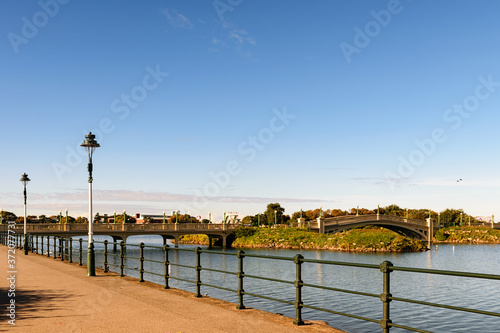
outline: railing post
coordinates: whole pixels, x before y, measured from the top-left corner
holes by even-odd
[[[48,235],[47,238],[47,257],[50,257],[50,235]]]
[[[296,265],[296,279],[294,283],[294,285],[296,289],[296,300],[294,304],[296,311],[296,318],[293,322],[293,324],[298,325],[303,325],[304,323],[302,319],[301,312],[303,306],[301,289],[303,284],[303,282],[301,278],[301,266],[303,262],[304,257],[302,255],[298,254],[294,257],[294,261]]]
[[[33,253],[35,252],[34,239],[33,235],[31,234],[30,233],[31,248],[31,252]]]
[[[43,252],[44,248],[43,247],[44,243],[43,245],[44,240],[44,236],[42,234],[41,237],[41,255],[45,254]]]
[[[142,241],[139,246],[140,248],[140,281],[138,282],[144,282],[144,244]]]
[[[169,248],[168,250],[169,247],[166,243],[163,247],[164,253],[164,267],[165,271],[164,272],[165,284],[164,289],[169,289],[169,281],[170,271],[168,254]]]
[[[380,266],[380,270],[383,274],[383,292],[380,297],[383,304],[383,317],[380,324],[383,329],[383,333],[389,333],[390,328],[392,322],[390,318],[390,304],[392,296],[390,292],[390,274],[392,271],[391,267],[394,265],[388,261],[384,261]]]
[[[52,251],[53,256],[54,254],[54,260],[57,256],[57,239],[55,235],[54,237],[54,241],[53,250],[55,251]]]
[[[61,257],[61,261],[64,261],[64,239],[65,238],[61,237],[59,239],[59,248]]]
[[[107,249],[108,241],[106,240],[104,240],[104,273],[107,273],[108,271],[108,261],[107,263],[108,256]]]
[[[34,253],[38,254],[38,247],[39,243],[38,240],[38,235],[36,235],[36,252]]]
[[[124,277],[124,259],[125,245],[123,241],[121,241],[120,244],[120,277]]]
[[[57,255],[56,246],[56,236],[54,236],[53,245],[53,258],[56,259],[56,253]]]
[[[201,297],[200,289],[201,283],[201,266],[200,261],[201,253],[201,249],[202,248],[198,247],[195,249],[196,259],[196,264],[195,268],[196,272],[196,283],[195,281],[196,287],[196,292],[195,297],[199,298],[200,297]]]
[[[243,268],[243,260],[245,252],[241,250],[240,249],[237,253],[238,263],[238,271],[237,275],[238,279],[238,288],[237,292],[238,298],[238,304],[236,308],[239,309],[245,309],[245,307],[243,303],[243,297],[244,293],[243,284],[244,273]]]
[[[79,266],[82,266],[82,238],[80,238],[79,241]]]
[[[71,237],[69,239],[69,262],[72,263],[73,263],[72,256],[72,252],[73,250],[72,245],[72,241],[73,241]]]

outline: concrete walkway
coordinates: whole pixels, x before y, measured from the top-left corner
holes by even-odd
[[[121,278],[115,274],[106,274],[97,269],[97,277],[87,277],[85,267],[30,253],[26,256],[17,248],[15,255],[15,297],[9,297],[10,272],[7,246],[0,245],[0,268],[2,272],[0,288],[1,302],[0,315],[0,331],[19,332],[154,332],[162,333],[219,332],[270,332],[274,333],[313,332],[341,332],[330,327],[325,322],[306,322],[305,326],[296,327],[289,318],[253,309],[235,310],[235,304],[206,297],[198,299],[191,293],[176,289],[163,290],[162,286],[151,283],[139,283],[137,279],[129,278]],[[7,306],[11,299],[15,299],[15,326],[9,324],[9,310]]]

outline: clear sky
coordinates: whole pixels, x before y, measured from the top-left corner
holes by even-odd
[[[0,208],[23,215],[21,174],[26,172],[32,180],[28,185],[28,213],[53,215],[68,208],[71,216],[87,215],[88,207],[87,157],[80,145],[91,130],[101,145],[94,154],[94,212],[106,213],[119,212],[160,214],[174,210],[216,219],[226,211],[239,212],[241,217],[264,211],[268,203],[279,201],[289,215],[298,209],[372,207],[394,204],[410,208],[428,208],[438,211],[448,208],[462,208],[472,215],[500,215],[499,131],[500,105],[500,1],[392,1],[300,1],[286,0],[147,1],[5,0],[0,2],[0,48],[1,162]]]

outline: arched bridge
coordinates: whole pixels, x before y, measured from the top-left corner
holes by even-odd
[[[209,236],[209,246],[211,246],[213,238],[222,240],[222,245],[224,248],[229,244],[228,237],[234,234],[239,225],[233,224],[205,224],[185,223],[173,224],[169,223],[161,224],[107,224],[95,223],[93,226],[93,234],[111,236],[114,242],[121,240],[126,241],[129,236],[144,235],[158,235],[162,236],[165,244],[167,239],[173,239],[177,248],[180,235],[203,234]],[[64,224],[28,224],[26,230],[28,234],[37,235],[51,235],[65,237],[84,236],[88,234],[88,223],[70,224]],[[14,232],[22,234],[24,229],[22,224],[16,224]],[[7,225],[0,225],[0,231],[7,231]]]
[[[380,226],[394,231],[399,234],[407,236],[411,238],[427,241],[430,247],[435,230],[440,228],[434,224],[433,219],[421,220],[404,218],[399,216],[376,214],[368,215],[351,215],[328,218],[319,218],[315,221],[307,221],[306,224],[310,229],[322,233],[335,233],[354,228],[370,225]]]

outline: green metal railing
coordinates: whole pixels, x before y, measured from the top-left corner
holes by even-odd
[[[500,280],[500,275],[485,274],[394,266],[391,262],[385,261],[379,265],[309,259],[305,259],[302,255],[298,254],[294,258],[277,256],[265,256],[254,254],[247,254],[242,250],[232,253],[208,250],[204,250],[199,247],[194,249],[171,248],[167,245],[163,246],[148,246],[143,243],[137,244],[114,243],[106,241],[93,241],[104,245],[104,250],[95,253],[102,253],[104,272],[109,272],[109,266],[115,267],[123,278],[125,269],[139,272],[139,282],[145,282],[144,275],[149,274],[162,277],[164,281],[164,289],[170,289],[169,280],[172,279],[195,285],[195,297],[201,297],[201,287],[209,287],[227,291],[236,294],[238,300],[236,305],[236,309],[245,309],[244,296],[249,296],[287,304],[295,308],[295,317],[293,323],[297,325],[305,324],[302,318],[302,308],[310,309],[380,324],[383,333],[388,333],[391,327],[399,328],[417,332],[430,332],[425,330],[392,322],[390,313],[392,301],[401,302],[489,316],[500,317],[500,313],[469,308],[396,297],[391,294],[391,275],[395,272],[407,272],[419,274],[427,274],[495,280]],[[331,287],[308,283],[303,280],[302,272],[304,263],[309,263],[376,270],[382,274],[382,294],[377,294]],[[382,306],[381,319],[370,318],[350,313],[346,313],[307,304],[303,302],[303,287],[313,288],[347,294],[380,299]],[[45,247],[47,257],[52,256],[49,247],[51,239],[53,248],[52,255],[54,259],[59,258],[62,262],[66,259],[72,262],[73,250],[78,253],[79,265],[82,265],[83,251],[81,237],[78,241],[78,248],[74,249],[72,245],[75,240],[71,238],[63,238],[55,236],[41,236],[40,240],[36,237],[35,241],[28,234],[31,250],[43,255]],[[266,277],[244,273],[244,264],[245,258],[287,261],[295,264],[295,280],[291,281]],[[248,279],[255,279],[292,286],[295,290],[295,301],[285,300],[256,293],[244,291],[244,282]],[[202,253],[226,256],[233,256],[237,258],[238,267],[236,272],[202,266]],[[201,280],[201,271],[220,273],[235,277],[238,287],[237,289],[206,283]],[[195,266],[169,262],[169,255],[172,251],[193,253],[195,261]],[[188,279],[170,275],[170,265],[186,269],[192,272],[194,279]],[[5,244],[14,244],[18,247],[22,247],[23,239],[18,237],[12,237],[0,232],[0,243]],[[145,249],[164,251],[164,261],[150,259],[145,257]],[[155,265],[162,265],[164,274],[147,270],[143,267],[145,262],[149,262]],[[139,257],[127,256],[125,249],[129,248],[139,247]],[[125,267],[126,259],[139,261],[139,267]],[[108,251],[108,245],[120,246],[119,254]],[[108,257],[118,257],[121,264],[117,265],[109,262]]]

